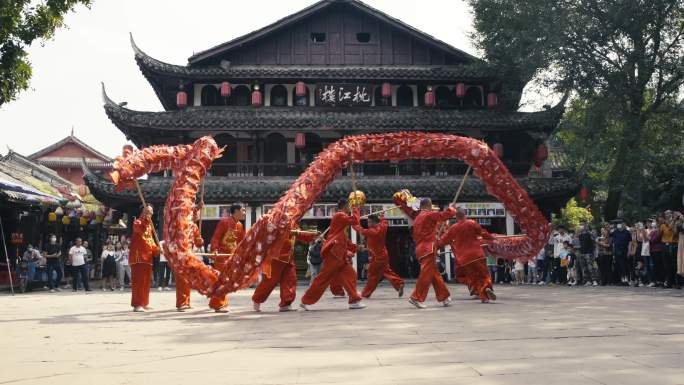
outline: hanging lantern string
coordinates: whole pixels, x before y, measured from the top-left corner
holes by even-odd
[[[142,203],[143,207],[147,207],[147,204],[142,193],[142,191],[139,183],[137,179],[134,179],[136,188],[138,193],[138,195]],[[154,223],[151,219],[150,222],[153,232],[153,237],[155,242],[158,247],[160,244],[157,233],[155,228]]]

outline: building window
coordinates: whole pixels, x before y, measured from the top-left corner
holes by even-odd
[[[435,92],[435,96],[436,106],[440,108],[446,108],[450,106],[449,99],[450,93],[449,89],[445,86],[440,86],[436,88]]]
[[[270,93],[270,105],[273,106],[280,107],[287,106],[287,90],[284,86],[280,85],[276,85],[271,88]]]
[[[375,87],[374,96],[375,102],[375,106],[387,106],[391,105],[391,98],[388,98],[382,97],[382,86],[379,85]]]
[[[210,84],[211,85],[206,85],[202,87],[201,92],[201,106],[218,106],[222,105],[220,95],[218,90],[215,86]]]
[[[481,88],[478,86],[469,86],[466,90],[463,100],[463,109],[475,109],[483,107],[483,96]]]
[[[292,91],[293,105],[298,107],[302,107],[309,106],[309,88],[305,86],[305,95],[303,96],[297,96],[296,91],[296,87],[293,87]]]
[[[396,98],[396,105],[400,107],[413,107],[413,91],[410,87],[406,85],[402,85],[397,89]]]
[[[371,37],[370,33],[366,32],[360,32],[356,34],[356,36],[357,42],[362,43],[366,43],[370,42]]]
[[[251,93],[249,87],[241,85],[234,88],[231,94],[231,105],[240,106],[249,106],[251,103]]]
[[[310,36],[313,43],[322,43],[326,41],[326,34],[322,32],[312,32]]]

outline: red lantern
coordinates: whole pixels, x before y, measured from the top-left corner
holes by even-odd
[[[230,83],[228,82],[222,82],[220,88],[220,95],[225,98],[230,97],[232,89]]]
[[[258,86],[255,86],[251,96],[251,103],[253,107],[260,107],[262,104],[262,95],[260,91]]]
[[[534,158],[534,163],[536,167],[541,167],[544,162],[548,159],[548,151],[547,147],[543,144],[540,144],[537,148]]]
[[[499,143],[495,143],[493,146],[493,149],[496,154],[500,159],[502,158],[504,153],[504,149],[503,144]]]
[[[586,186],[582,186],[579,193],[580,199],[583,201],[587,201],[589,197],[589,192]]]
[[[458,83],[455,88],[455,92],[457,97],[459,98],[463,98],[465,95],[465,91],[466,91],[464,83]]]
[[[176,99],[176,103],[178,108],[182,109],[186,107],[187,105],[187,94],[186,92],[181,90],[177,92]]]
[[[302,97],[306,96],[306,86],[304,82],[300,81],[296,83],[295,92],[297,97]]]
[[[381,96],[384,98],[389,98],[391,95],[391,84],[386,82],[382,84],[381,89]]]
[[[297,133],[295,137],[295,147],[299,149],[303,149],[305,146],[305,134],[303,133]]]
[[[433,107],[435,103],[434,94],[431,87],[428,87],[428,88],[424,96],[424,105],[428,107]]]
[[[498,102],[498,98],[496,93],[492,92],[490,92],[487,97],[487,102],[488,108],[493,109],[497,107]]]

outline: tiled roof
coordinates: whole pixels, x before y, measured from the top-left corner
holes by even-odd
[[[97,158],[101,159],[103,161],[110,162],[113,160],[104,154],[96,150],[81,140],[74,136],[72,131],[72,134],[57,142],[34,153],[28,156],[28,158],[35,160],[40,158],[44,155],[49,153],[59,148],[68,143],[72,143],[80,147],[86,151],[92,154]]]
[[[418,107],[379,107],[360,109],[353,109],[313,107],[193,107],[180,110],[156,112],[136,111],[119,106],[106,95],[103,88],[104,108],[111,121],[124,132],[132,136],[140,129],[183,130],[290,130],[328,130],[332,129],[368,132],[378,131],[382,132],[408,130],[435,131],[480,129],[491,131],[512,129],[551,132],[557,125],[563,112],[562,104],[544,111],[534,112],[512,112],[481,110],[452,110],[430,109]]]
[[[205,194],[204,199],[206,203],[223,203],[237,201],[259,203],[273,202],[280,198],[294,182],[295,178],[282,177],[207,177],[205,181]],[[393,193],[404,188],[409,188],[415,196],[429,196],[438,201],[451,201],[460,182],[460,178],[434,177],[389,177],[364,177],[357,180],[358,189],[364,191],[370,202],[384,202],[391,201]],[[576,180],[568,178],[519,178],[518,182],[533,198],[546,197],[576,192],[578,184]],[[113,206],[138,202],[137,192],[126,190],[115,193],[113,183],[87,170],[84,179],[94,195],[101,201],[108,205]],[[139,181],[147,201],[162,203],[165,201],[172,182],[171,178],[152,177]],[[351,184],[349,177],[339,177],[329,186],[321,197],[321,201],[333,202],[342,197],[348,196]],[[481,180],[472,177],[466,182],[461,198],[466,201],[471,201],[492,198],[487,194]]]
[[[438,48],[463,60],[472,61],[481,60],[407,24],[398,19],[393,17],[358,0],[321,0],[304,9],[283,18],[262,28],[227,42],[194,54],[187,60],[191,63],[196,63],[223,54],[232,49],[241,47],[253,41],[275,33],[279,30],[311,16],[336,3],[343,3],[371,17],[387,23],[419,40]]]

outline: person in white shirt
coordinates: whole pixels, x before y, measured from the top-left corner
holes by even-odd
[[[79,276],[83,281],[83,285],[86,292],[92,291],[89,286],[86,262],[87,250],[82,245],[82,240],[80,237],[75,239],[75,244],[70,249],[68,255],[71,263],[74,280],[73,285],[73,290],[75,293],[78,289],[79,283]]]
[[[118,254],[117,266],[117,270],[119,285],[119,290],[122,291],[124,290],[125,278],[127,274],[130,283],[131,275],[131,268],[129,264],[129,252],[128,243],[124,240]]]
[[[158,291],[166,290],[170,290],[168,286],[171,274],[171,270],[168,264],[167,260],[164,255],[163,249],[163,245],[165,241],[161,241],[160,244],[159,260],[158,277],[157,281],[158,285]]]
[[[566,228],[561,224],[554,233],[552,237],[549,242],[553,245],[553,250],[552,275],[552,282],[559,281],[558,277],[561,272],[561,254],[564,249],[564,242],[572,243],[572,237],[566,232]]]

